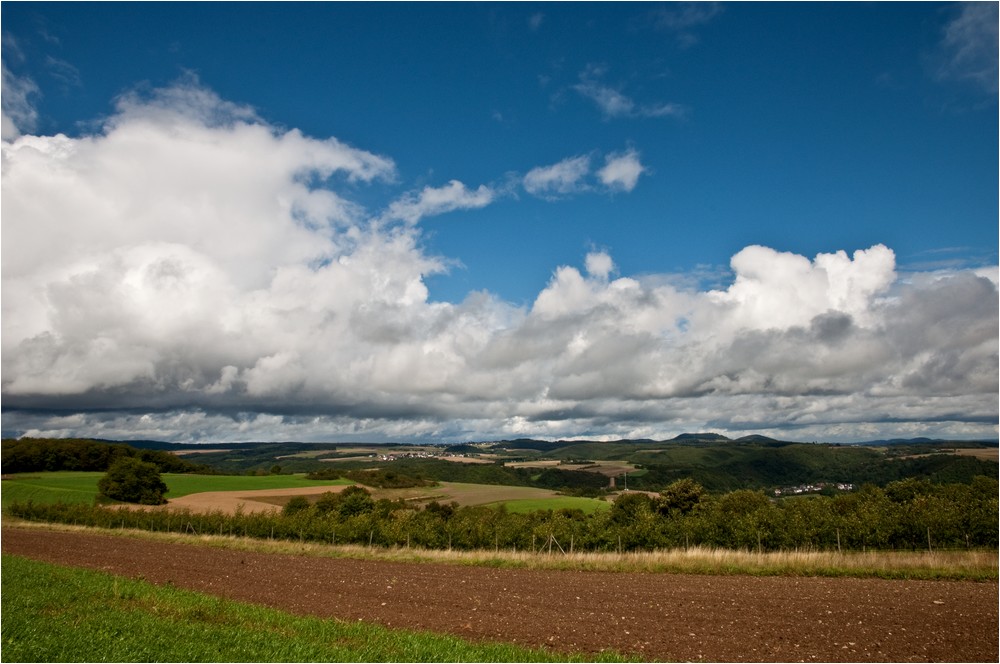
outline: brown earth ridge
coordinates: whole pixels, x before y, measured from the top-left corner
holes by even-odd
[[[0,539],[3,552],[59,564],[78,566],[276,608],[293,613],[447,633],[475,640],[493,640],[593,654],[608,649],[654,661],[810,662],[998,661],[998,583],[797,577],[765,577],[500,569],[425,563],[403,563],[247,552],[87,533],[4,527]]]

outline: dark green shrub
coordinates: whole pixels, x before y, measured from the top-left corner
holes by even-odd
[[[156,505],[166,502],[164,495],[168,490],[160,475],[156,465],[131,457],[123,457],[113,462],[105,475],[98,483],[98,488],[102,496],[118,501],[148,505]]]
[[[294,515],[310,508],[310,502],[303,496],[294,496],[283,506],[282,513],[286,516]]]

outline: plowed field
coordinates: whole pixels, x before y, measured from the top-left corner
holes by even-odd
[[[92,534],[6,528],[2,529],[2,551],[56,563],[85,567],[278,608],[296,613],[450,633],[473,639],[497,640],[584,652],[613,649],[654,661],[998,661],[998,585],[994,583],[906,581],[815,578],[719,576],[497,569],[436,564],[413,564],[254,553]]]

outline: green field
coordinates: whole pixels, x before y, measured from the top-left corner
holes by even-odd
[[[97,483],[104,473],[92,472],[59,471],[13,475],[1,482],[3,508],[14,502],[24,502],[31,500],[35,502],[52,503],[60,501],[66,503],[91,503],[98,495]],[[347,480],[308,480],[302,475],[243,476],[168,474],[161,475],[169,490],[166,495],[168,499],[196,493],[212,491],[238,491],[352,484]]]
[[[442,482],[436,487],[420,487],[409,489],[373,490],[374,498],[417,500],[421,498],[443,502],[455,501],[462,505],[506,504],[511,512],[527,512],[538,509],[580,509],[588,513],[611,507],[609,502],[594,499],[560,496],[551,490],[528,487]],[[98,494],[97,483],[104,473],[60,471],[14,475],[2,481],[2,504],[5,509],[11,503],[31,500],[37,503],[92,503]],[[354,483],[347,479],[327,480],[308,480],[302,475],[245,476],[169,474],[162,475],[169,490],[165,497],[170,499],[196,493],[226,491],[244,491],[345,485]]]
[[[116,661],[323,662],[447,662],[594,661],[594,655],[582,655],[574,658],[540,649],[529,649],[502,643],[472,643],[458,638],[423,632],[389,629],[369,624],[295,616],[277,610],[92,571],[51,565],[5,554],[2,559],[2,619],[3,662]],[[601,661],[624,661],[606,656],[598,655]]]
[[[11,503],[33,501],[37,503],[92,503],[98,494],[97,483],[104,473],[100,472],[85,472],[60,471],[54,472],[29,473],[9,476],[0,482],[0,495],[3,509],[6,509]]]
[[[592,498],[565,496],[551,498],[510,500],[503,502],[509,512],[516,513],[528,513],[539,510],[579,509],[588,514],[594,512],[611,508],[612,503],[607,501]]]

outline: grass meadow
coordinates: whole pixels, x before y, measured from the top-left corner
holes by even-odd
[[[2,481],[2,504],[3,508],[14,502],[24,502],[31,500],[35,502],[52,503],[60,501],[66,503],[92,503],[98,494],[97,484],[104,472],[58,471],[20,474],[9,476]],[[239,491],[340,485],[353,483],[347,480],[308,480],[302,475],[275,475],[261,476],[168,474],[161,475],[169,490],[165,497],[169,499],[196,493],[215,491]]]
[[[579,509],[588,514],[602,510],[610,509],[612,505],[610,502],[591,498],[567,496],[537,499],[516,499],[502,502],[510,513],[527,513],[539,510]]]
[[[502,643],[478,643],[434,633],[390,629],[370,624],[297,616],[263,607],[92,571],[58,566],[4,554],[2,561],[2,610],[3,662],[118,661],[306,662],[311,661],[366,662],[500,662],[573,661],[626,661],[616,657],[589,654],[575,657],[540,649],[530,649]]]
[[[92,503],[98,494],[97,483],[105,473],[98,472],[58,471],[54,472],[28,473],[5,477],[0,484],[0,501],[4,510],[14,502],[25,502],[48,503],[61,502],[69,504],[84,503]]]
[[[597,499],[561,496],[550,490],[528,487],[442,482],[437,487],[420,487],[409,489],[370,489],[376,499],[380,498],[413,500],[423,498],[447,502],[454,501],[462,505],[506,504],[511,512],[528,512],[538,509],[580,509],[587,513],[610,508],[611,503]],[[14,502],[33,501],[37,503],[92,503],[98,494],[97,483],[104,473],[90,472],[59,471],[12,475],[2,481],[2,508]],[[167,474],[161,475],[169,488],[166,498],[172,499],[196,493],[209,492],[304,488],[352,484],[351,480],[308,480],[302,475],[274,475],[262,476]]]

